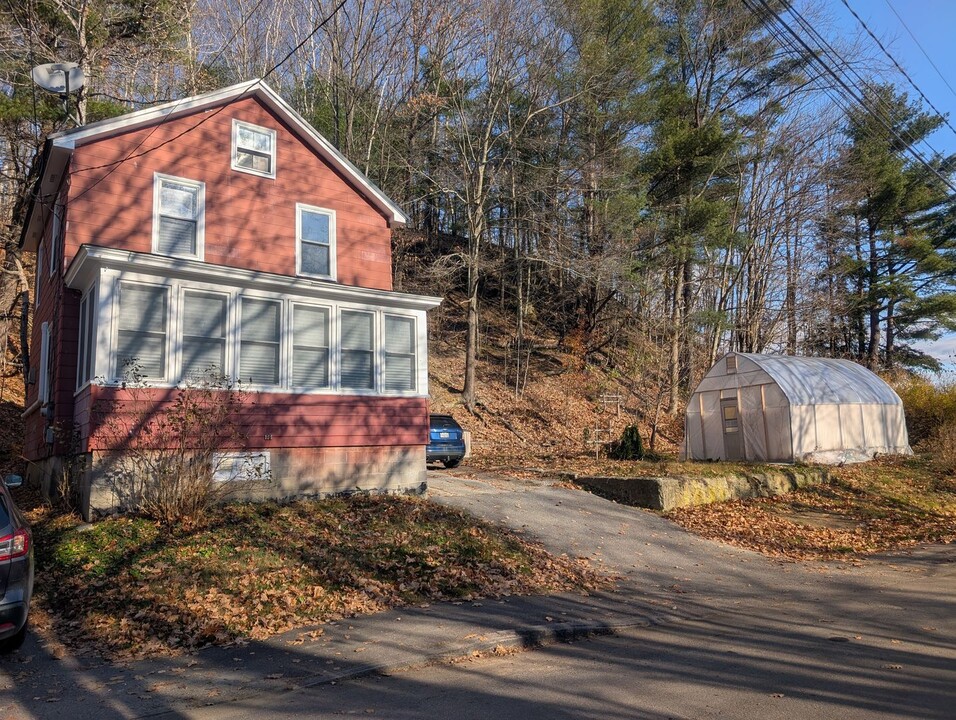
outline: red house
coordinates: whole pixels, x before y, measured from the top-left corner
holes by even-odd
[[[116,500],[103,481],[105,463],[122,449],[103,406],[120,413],[133,398],[121,384],[132,360],[146,378],[148,398],[160,408],[192,373],[211,366],[255,392],[255,403],[241,413],[242,444],[222,450],[251,457],[270,471],[270,495],[326,494],[360,488],[403,492],[425,488],[424,449],[428,435],[426,311],[441,300],[391,291],[391,228],[407,222],[402,211],[262,81],[253,81],[53,135],[46,143],[41,173],[23,232],[23,249],[37,253],[36,293],[25,413],[28,473],[48,488],[67,463],[79,468],[85,510],[114,506]]]

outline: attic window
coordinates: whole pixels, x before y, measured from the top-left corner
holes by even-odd
[[[735,374],[737,371],[737,357],[734,355],[729,355],[726,359],[726,374]]]
[[[276,132],[272,130],[233,119],[232,139],[232,169],[271,178],[275,178],[275,166]]]

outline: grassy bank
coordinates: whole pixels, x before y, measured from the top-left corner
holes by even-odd
[[[53,628],[60,640],[81,651],[94,651],[113,658],[134,657],[266,637],[300,626],[407,605],[436,601],[588,589],[599,586],[602,580],[581,561],[551,556],[540,547],[461,513],[420,499],[392,497],[357,497],[287,504],[229,505],[215,512],[203,526],[190,530],[167,530],[148,520],[120,516],[83,527],[74,517],[54,517],[42,510],[33,510],[38,569],[35,604],[37,623]]]

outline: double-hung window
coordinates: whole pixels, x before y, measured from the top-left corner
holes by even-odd
[[[95,289],[91,289],[83,297],[80,304],[80,322],[78,344],[77,387],[81,387],[92,380],[95,362],[94,312],[95,304]]]
[[[297,274],[306,276],[331,280],[335,280],[335,213],[330,210],[297,204]]]
[[[411,391],[416,389],[417,384],[416,341],[415,318],[385,314],[385,336],[384,340],[385,350],[384,385],[385,391]]]
[[[51,236],[49,266],[49,274],[52,278],[56,272],[59,259],[59,255],[63,246],[63,238],[64,224],[63,219],[65,212],[65,207],[59,203],[55,203],[53,207],[51,221]]]
[[[227,299],[225,295],[190,291],[185,291],[183,295],[182,330],[182,369],[184,378],[197,377],[207,373],[225,374],[226,362],[225,354],[227,331]]]
[[[180,257],[203,259],[204,249],[204,183],[157,173],[154,178],[153,252],[157,254]]]
[[[330,313],[328,308],[299,305],[293,305],[293,340],[292,387],[310,389],[328,388],[330,384],[330,348],[329,344],[330,328],[329,321]]]
[[[271,178],[275,178],[276,140],[276,131],[233,119],[232,155],[232,169]]]
[[[124,282],[120,284],[116,377],[143,377],[152,380],[160,380],[167,377],[167,323],[168,287],[134,284]]]
[[[369,312],[344,310],[341,313],[341,388],[346,389],[373,390],[375,386],[374,377],[374,323],[374,314]]]
[[[279,385],[279,368],[281,317],[282,304],[277,301],[243,298],[241,302],[239,377],[241,381],[257,385]]]

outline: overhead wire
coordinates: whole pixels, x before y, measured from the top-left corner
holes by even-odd
[[[951,180],[943,175],[913,146],[912,139],[908,143],[893,126],[858,93],[849,80],[842,75],[840,71],[830,66],[833,58],[825,49],[818,50],[814,48],[765,0],[744,0],[744,4],[753,12],[766,15],[768,19],[773,18],[770,28],[773,35],[785,47],[815,64],[815,68],[832,79],[849,97],[844,97],[835,92],[835,88],[824,85],[824,90],[831,98],[837,106],[846,111],[854,107],[860,107],[878,122],[889,137],[903,142],[905,151],[922,165],[951,191],[956,195],[956,187]],[[846,66],[846,62],[830,47],[830,51]],[[784,4],[791,13],[798,14],[789,4]],[[755,2],[759,3],[760,7],[755,6]]]
[[[929,55],[923,46],[889,0],[885,0],[887,5],[919,49],[936,73],[954,96],[956,98],[956,91],[949,82]]]
[[[124,162],[142,157],[163,147],[194,131],[233,104],[244,98],[284,64],[332,19],[348,1],[340,0],[331,13],[311,29],[309,33],[282,58],[239,95],[227,101],[213,112],[203,116],[198,122],[175,135],[141,152],[137,152],[143,145],[170,116],[178,104],[173,107],[160,123],[156,124],[145,137],[124,158],[100,165],[75,169],[74,174],[84,173],[107,168],[109,170],[70,200],[75,201],[90,191],[114,172]],[[241,25],[232,38],[241,30]],[[257,7],[265,0],[259,0]],[[243,23],[247,22],[251,12]]]
[[[881,41],[852,7],[847,0],[841,0],[844,5],[863,28],[884,54],[893,64],[898,71],[905,77],[908,82],[917,92],[926,104],[938,115],[954,134],[956,134],[956,130],[943,113],[937,108],[916,83],[905,69],[888,50]]]
[[[785,0],[785,5],[798,23],[817,43],[826,55],[828,59],[838,67],[846,68],[856,79],[853,85],[866,86],[870,81],[854,68],[852,63],[845,60],[828,40],[798,11],[793,7],[789,0]],[[896,111],[887,99],[879,94],[872,98],[883,111],[881,115],[884,125],[889,125],[892,133],[899,139],[909,141],[909,148],[921,141],[936,157],[941,155],[926,138],[918,139],[904,127],[898,127],[894,117]],[[861,101],[872,99],[864,94],[860,94]],[[875,112],[871,105],[868,111]]]

